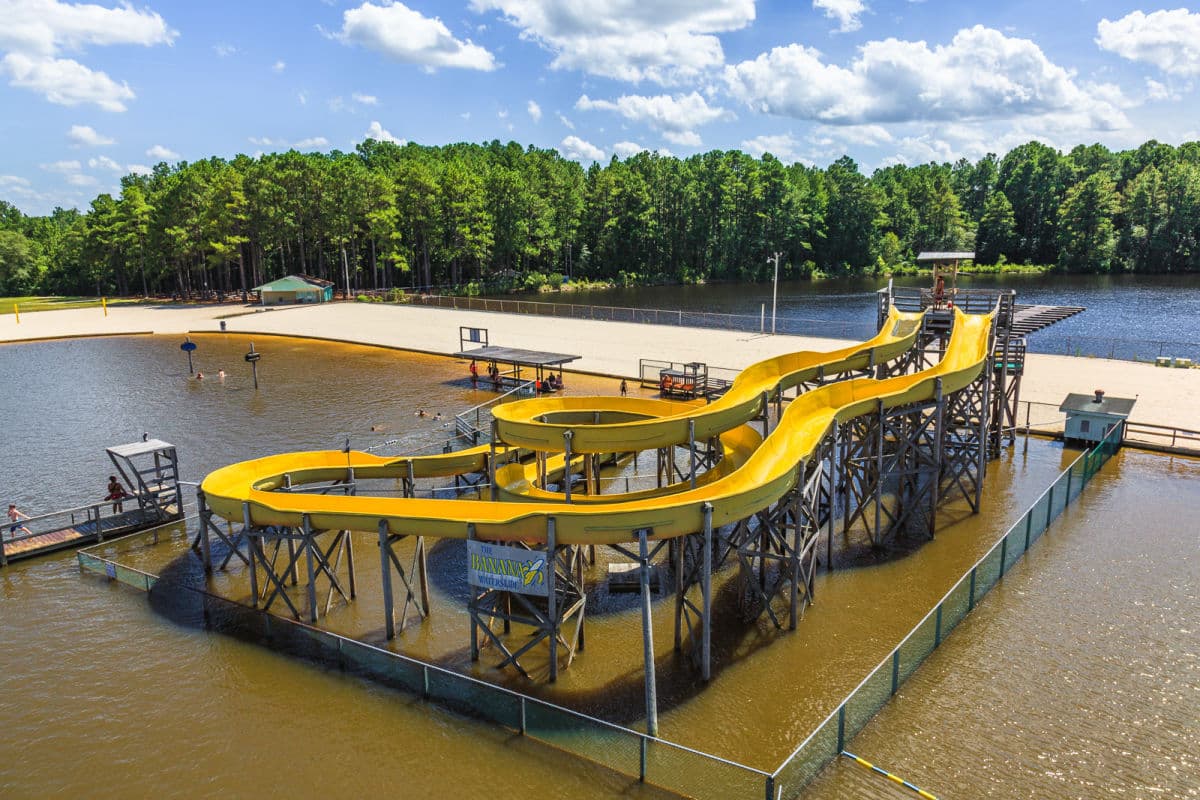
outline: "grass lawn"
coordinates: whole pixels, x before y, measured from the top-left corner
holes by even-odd
[[[20,313],[61,309],[99,307],[101,303],[100,299],[95,297],[36,296],[28,297],[0,297],[0,314],[13,314],[15,304]],[[139,299],[129,298],[111,298],[107,301],[109,306],[138,304],[144,301]]]

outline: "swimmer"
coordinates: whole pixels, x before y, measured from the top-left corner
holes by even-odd
[[[195,379],[199,381],[199,380],[203,380],[204,377],[202,372],[198,371],[196,374]]]
[[[223,382],[226,378],[226,374],[224,370],[221,368],[218,372],[218,379]]]
[[[422,418],[427,417],[426,413],[423,409],[419,409],[416,413],[415,411],[415,416]]]

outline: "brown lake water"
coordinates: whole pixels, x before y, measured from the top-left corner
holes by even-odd
[[[536,791],[553,796],[655,795],[653,790],[487,725],[466,720],[368,682],[167,619],[153,611],[145,596],[80,575],[72,553],[0,569],[0,674],[4,675],[0,703],[0,795],[18,797],[74,794],[92,797],[249,795],[351,796],[395,786],[417,797]],[[184,476],[194,480],[225,463],[286,450],[370,445],[394,437],[403,451],[439,447],[449,434],[448,422],[413,417],[418,408],[447,417],[491,396],[471,389],[464,366],[452,360],[357,346],[262,338],[259,392],[250,387],[243,337],[205,336],[195,356],[207,379],[190,382],[178,341],[167,336],[65,341],[0,347],[0,378],[21,390],[5,397],[0,492],[31,514],[96,499],[110,470],[102,448],[152,434],[179,446]],[[1025,455],[1019,446],[989,468],[984,513],[960,518],[911,556],[818,576],[817,601],[792,634],[741,622],[718,607],[714,680],[706,687],[671,650],[673,605],[664,595],[654,611],[664,737],[769,771],[877,663],[1058,473],[1067,457],[1056,444],[1033,442]],[[434,615],[393,642],[393,648],[635,728],[642,727],[640,621],[632,601],[600,596],[588,624],[588,648],[552,687],[468,661],[462,555],[448,542],[431,548]],[[1194,473],[1167,472],[1122,497],[1123,508],[1142,509],[1144,491],[1166,497],[1155,509],[1170,545],[1122,539],[1139,569],[1118,573],[1135,585],[1096,593],[1087,611],[1119,621],[1128,614],[1130,594],[1157,595],[1157,572],[1172,568],[1192,603],[1170,601],[1195,642],[1196,534],[1177,520],[1196,503],[1178,484],[1195,486]],[[365,535],[359,546],[360,594],[353,606],[337,606],[322,626],[383,643],[378,560]],[[1062,620],[1059,637],[1129,663],[1121,645],[1135,646],[1154,618],[1116,641],[1083,636],[1077,616],[1063,614],[1061,593],[1029,590],[1033,609],[1016,606],[1019,627],[1035,616]],[[992,697],[991,684],[968,668],[955,689],[976,714],[972,696],[986,697],[1017,731],[1041,729],[1037,714],[1023,730],[1026,698]],[[1042,680],[1087,659],[1033,646],[1018,657],[1019,670]],[[956,735],[935,737],[926,759],[944,761],[986,746]],[[1168,751],[1194,740],[1148,717],[1141,726],[1147,739]],[[1128,455],[1102,475],[1120,488],[1128,475],[1154,475],[1155,456],[1127,467]],[[616,381],[568,375],[571,393],[615,393]],[[1191,689],[1175,699],[1196,719],[1194,646],[1178,662],[1191,665]],[[1005,619],[1013,584],[1006,580],[983,607]],[[864,796],[878,787],[871,782],[819,790],[811,796]],[[1131,671],[1110,676],[1127,693],[1145,692],[1147,681]],[[1071,725],[1104,730],[1109,717],[1090,715],[1084,702]],[[245,588],[235,576],[222,578],[221,589],[237,597]],[[914,739],[902,716],[889,739]],[[966,649],[969,655],[996,644],[985,635]],[[1055,527],[1039,546],[1048,551],[1058,540]],[[1150,636],[1155,652],[1174,633]],[[1089,511],[1090,496],[1063,523]],[[1190,535],[1192,559],[1177,558]],[[915,692],[928,666],[902,692]],[[882,764],[891,753],[865,751]]]

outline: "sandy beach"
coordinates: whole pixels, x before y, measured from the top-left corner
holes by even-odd
[[[0,343],[53,338],[147,333],[162,334],[219,333],[222,320],[229,335],[269,334],[336,340],[438,354],[451,354],[459,350],[459,326],[487,328],[491,344],[580,355],[573,369],[605,375],[635,377],[639,358],[681,362],[698,361],[737,370],[766,357],[799,350],[830,350],[847,345],[843,340],[680,327],[351,302],[255,310],[239,305],[203,306],[126,306],[110,308],[106,317],[100,307],[24,314],[18,324],[11,315],[0,317]],[[1200,370],[1158,368],[1150,364],[1114,360],[1033,354],[1029,355],[1020,399],[1057,406],[1069,392],[1088,393],[1099,387],[1112,396],[1137,398],[1132,421],[1200,430]],[[255,348],[269,355],[269,341],[261,341]],[[1035,409],[1034,414],[1054,415],[1053,409]]]

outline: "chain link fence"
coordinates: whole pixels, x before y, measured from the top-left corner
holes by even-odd
[[[839,755],[846,745],[888,701],[905,681],[1046,530],[1068,505],[1078,498],[1089,481],[1117,450],[1121,443],[1122,428],[1118,425],[1104,440],[1075,460],[987,553],[950,590],[937,605],[860,684],[817,729],[813,731],[771,776],[773,791],[784,797],[794,797],[828,763]]]

